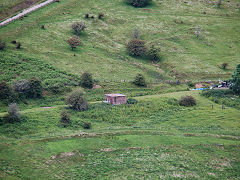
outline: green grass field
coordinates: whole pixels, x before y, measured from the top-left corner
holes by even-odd
[[[123,105],[115,107],[98,102],[90,105],[89,111],[83,112],[71,112],[72,125],[66,129],[58,125],[59,115],[64,106],[60,104],[54,106],[50,109],[46,109],[33,107],[22,111],[25,118],[23,122],[15,124],[8,124],[0,126],[1,140],[1,177],[5,179],[17,178],[22,179],[30,178],[37,179],[90,179],[94,178],[101,179],[127,179],[144,178],[151,179],[160,178],[212,179],[239,179],[239,139],[240,135],[239,110],[229,107],[221,110],[221,105],[216,104],[199,95],[199,92],[183,92],[138,97],[139,103],[135,105]],[[168,104],[169,98],[178,98],[186,94],[192,95],[197,98],[198,106],[191,108],[184,108],[177,105]],[[91,130],[84,130],[81,126],[81,122],[90,122],[94,125]],[[210,109],[213,103],[214,109]]]
[[[149,78],[154,79],[159,78],[160,75],[166,78],[187,79],[193,79],[197,80],[208,79],[228,78],[232,70],[239,61],[239,40],[240,33],[238,1],[234,0],[230,2],[223,2],[222,10],[215,7],[216,5],[203,2],[191,1],[187,3],[180,1],[156,1],[150,6],[138,9],[127,5],[121,0],[107,1],[89,1],[63,0],[59,3],[54,3],[38,11],[31,14],[22,21],[17,21],[6,27],[0,29],[1,38],[8,42],[7,54],[23,53],[25,57],[31,56],[52,64],[57,68],[78,75],[86,71],[92,72],[95,78],[101,80],[105,79],[108,80],[114,79],[131,80],[137,72],[141,72]],[[154,43],[160,47],[162,59],[158,64],[152,64],[148,60],[132,58],[128,55],[125,45],[131,38],[134,27],[139,29],[141,38],[145,40],[149,43]],[[80,37],[83,45],[74,52],[72,52],[66,41],[68,37],[72,36],[71,24],[76,21],[83,21],[87,24],[88,28]],[[96,16],[101,12],[105,14],[104,20],[93,19],[84,19],[86,12]],[[10,43],[13,39],[22,43],[23,48],[19,53]],[[228,71],[221,70],[218,65],[226,61],[230,66]],[[194,34],[197,28],[202,30],[198,40]],[[43,23],[46,27],[46,31],[39,28]]]
[[[77,112],[67,108],[64,101],[69,91],[62,91],[56,94],[46,91],[44,97],[40,99],[29,99],[18,103],[23,118],[22,122],[12,124],[8,123],[1,123],[1,119],[6,114],[8,106],[0,101],[0,179],[234,179],[240,179],[240,121],[239,104],[240,100],[239,96],[223,97],[212,96],[208,97],[202,96],[199,91],[188,91],[189,87],[184,83],[172,85],[164,81],[189,80],[193,81],[228,79],[236,65],[239,64],[240,48],[239,0],[224,1],[221,9],[216,8],[216,4],[207,1],[153,0],[153,4],[143,8],[134,8],[126,4],[121,0],[86,1],[82,0],[60,0],[60,3],[54,3],[0,29],[0,39],[6,41],[7,46],[5,50],[0,52],[0,81],[5,80],[10,84],[17,79],[29,79],[34,76],[39,77],[42,81],[45,90],[55,89],[56,85],[77,90],[80,76],[85,71],[92,73],[97,84],[102,86],[98,89],[86,90],[86,97],[89,102],[89,110],[82,112]],[[161,61],[154,63],[144,58],[136,58],[129,56],[125,46],[130,39],[135,28],[139,29],[141,38],[150,43],[154,43],[161,48]],[[72,36],[71,24],[77,21],[84,21],[87,25],[86,31],[80,35],[83,44],[72,52],[65,39]],[[103,103],[105,93],[123,93],[138,100],[137,104],[114,106]],[[179,99],[185,95],[193,95],[197,101],[197,105],[193,107],[184,107],[174,103],[174,99]],[[130,83],[137,73],[143,73],[149,83],[148,87],[140,88]],[[71,116],[71,125],[64,128],[59,123],[61,110],[67,110]],[[10,43],[14,40],[21,42],[22,48],[18,50]],[[229,65],[228,70],[222,70],[217,66],[226,61]],[[86,122],[91,122],[92,128],[86,130],[81,126]],[[95,19],[84,19],[86,12],[95,15]],[[200,38],[196,38],[194,33],[196,28],[201,29]],[[104,13],[105,17],[101,20],[96,18],[99,13]],[[40,25],[45,25],[46,29],[42,30]],[[222,109],[222,104],[226,104],[226,109]]]

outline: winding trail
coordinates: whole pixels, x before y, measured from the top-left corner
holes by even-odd
[[[55,0],[48,0],[44,2],[29,8],[18,14],[17,15],[7,19],[7,20],[4,21],[0,23],[0,27],[2,27],[13,21],[14,21],[24,16],[25,15],[26,15],[43,7],[51,3],[55,2]]]

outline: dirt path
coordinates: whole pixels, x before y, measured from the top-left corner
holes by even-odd
[[[0,23],[0,27],[2,27],[13,21],[14,21],[24,16],[25,15],[26,15],[34,11],[38,10],[38,9],[47,5],[53,2],[55,2],[55,0],[48,0],[44,2],[29,8],[18,14],[17,15],[7,19],[7,20],[4,21]]]

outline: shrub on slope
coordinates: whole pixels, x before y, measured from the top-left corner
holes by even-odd
[[[19,54],[15,55],[7,55],[3,52],[0,56],[1,61],[0,62],[0,72],[2,72],[1,76],[0,77],[0,81],[12,82],[17,80],[20,79],[30,79],[33,77],[38,77],[42,82],[42,84],[43,88],[47,89],[51,89],[53,87],[55,88],[56,86],[61,87],[73,85],[77,85],[79,77],[75,75],[59,70],[51,65],[38,59],[25,57]]]

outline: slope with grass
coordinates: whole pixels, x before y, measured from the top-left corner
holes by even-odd
[[[122,0],[108,1],[87,1],[63,0],[59,3],[54,3],[45,8],[31,14],[22,21],[15,22],[6,27],[0,29],[1,38],[8,42],[7,52],[12,54],[21,53],[27,56],[33,56],[46,62],[53,64],[55,67],[73,74],[80,74],[86,71],[93,73],[94,77],[102,81],[111,79],[132,80],[136,73],[141,72],[149,79],[155,79],[162,78],[171,79],[175,78],[180,79],[193,79],[197,80],[208,79],[228,78],[232,70],[239,61],[239,18],[238,1],[224,2],[221,9],[216,8],[216,4],[210,4],[206,2],[190,1],[186,1],[187,3],[180,1],[153,1],[152,5],[145,8],[135,8],[125,4]],[[154,43],[161,47],[161,52],[162,60],[158,63],[152,63],[143,58],[133,58],[128,55],[125,45],[132,37],[132,32],[134,28],[140,29],[140,37],[150,43]],[[80,35],[83,45],[72,52],[65,40],[74,34],[71,29],[71,24],[76,21],[84,21],[87,25],[87,30]],[[16,52],[15,47],[9,43],[13,40],[16,40],[22,43],[23,48],[20,52]],[[229,63],[229,70],[222,70],[217,66],[224,62]],[[94,15],[96,19],[85,19],[84,16],[87,13]],[[96,18],[99,12],[105,13],[104,19],[100,20]],[[195,31],[200,30],[200,37],[196,38]],[[44,23],[46,30],[40,28]]]
[[[1,38],[7,42],[6,50],[0,52],[0,81],[5,80],[10,84],[17,79],[28,79],[36,75],[42,80],[45,90],[56,90],[56,88],[70,86],[71,89],[77,89],[80,75],[86,71],[92,73],[96,83],[100,85],[99,89],[85,90],[89,104],[89,110],[82,112],[76,112],[66,106],[64,101],[68,92],[58,92],[54,94],[47,91],[41,99],[29,99],[18,102],[21,114],[23,118],[21,122],[10,124],[2,121],[7,111],[7,105],[0,101],[0,179],[160,179],[173,179],[177,178],[190,179],[240,179],[240,121],[239,108],[231,103],[226,104],[226,109],[222,109],[222,104],[218,104],[205,97],[200,95],[198,91],[188,91],[187,84],[153,83],[158,80],[214,80],[220,78],[229,78],[233,68],[239,63],[240,48],[239,37],[239,12],[237,0],[224,1],[221,9],[216,8],[216,4],[207,1],[153,0],[153,4],[143,8],[134,8],[119,0],[88,1],[82,0],[61,0],[35,12],[26,17],[0,29]],[[136,58],[129,56],[125,46],[132,37],[132,32],[136,27],[140,32],[140,38],[161,47],[161,62],[151,62],[145,58]],[[72,52],[66,40],[73,35],[71,24],[77,21],[84,21],[88,28],[80,34],[82,45]],[[115,106],[103,103],[104,97],[108,93],[123,93],[138,100],[138,103]],[[196,97],[197,105],[193,107],[180,107],[177,100],[186,95],[190,95]],[[133,80],[137,73],[142,73],[149,83],[147,87],[139,88],[128,82]],[[69,111],[71,121],[70,125],[66,127],[59,125],[60,115],[63,110]],[[217,66],[224,62],[229,63],[229,68],[224,71]],[[22,43],[22,49],[16,49],[16,45],[10,42],[14,40]],[[92,123],[92,129],[83,129],[83,123]],[[104,18],[100,20],[96,18],[98,13],[104,13]],[[86,12],[95,18],[84,19]],[[196,29],[201,32],[198,39],[195,34]],[[41,29],[41,25],[45,25],[45,30]]]
[[[64,106],[58,106],[47,109],[32,108],[32,110],[22,112],[25,117],[24,121],[18,124],[8,124],[0,126],[1,136],[1,178],[16,178],[25,179],[29,177],[40,179],[74,179],[78,178],[85,179],[93,178],[110,179],[125,178],[129,179],[142,178],[168,178],[207,179],[211,178],[222,179],[239,179],[239,172],[239,126],[239,110],[229,107],[223,110],[220,105],[216,104],[201,96],[196,92],[184,92],[162,94],[153,96],[139,97],[139,103],[135,105],[123,105],[115,107],[100,103],[91,104],[89,110],[85,112],[71,112],[72,123],[70,127],[64,128],[58,125],[60,113]],[[198,103],[196,107],[181,107],[176,104],[169,103],[171,98],[178,98],[185,94],[194,96]],[[90,122],[94,125],[91,130],[83,130],[81,126],[82,122]],[[213,103],[214,109],[210,109]]]

